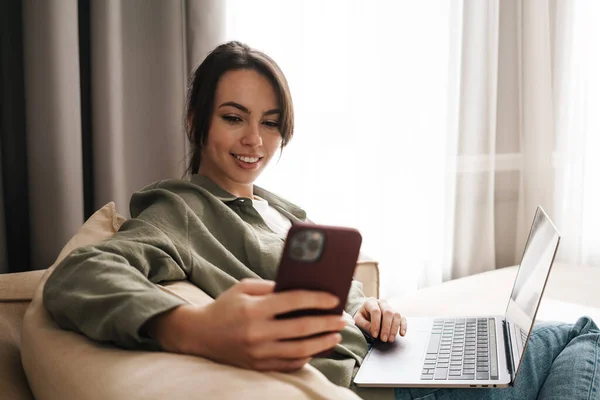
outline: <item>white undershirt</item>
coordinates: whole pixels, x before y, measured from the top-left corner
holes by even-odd
[[[291,221],[274,208],[269,205],[267,201],[255,195],[252,201],[253,206],[263,219],[269,228],[274,232],[285,238],[289,229],[291,228]]]

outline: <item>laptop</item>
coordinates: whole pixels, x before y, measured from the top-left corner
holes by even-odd
[[[375,343],[367,354],[354,380],[356,386],[369,387],[414,387],[501,388],[511,386],[517,378],[537,312],[559,243],[560,237],[554,225],[542,208],[538,207],[536,211],[512,290],[509,296],[505,315],[426,318],[407,318],[409,328],[405,337],[399,337],[392,343]]]

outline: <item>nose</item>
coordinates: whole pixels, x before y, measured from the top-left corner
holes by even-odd
[[[260,128],[259,124],[253,123],[254,124],[249,124],[243,135],[242,140],[242,144],[248,146],[254,147],[258,147],[262,145],[262,138],[260,132]]]

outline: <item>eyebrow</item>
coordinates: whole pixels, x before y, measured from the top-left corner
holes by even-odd
[[[227,106],[231,106],[238,109],[243,112],[247,114],[250,114],[250,112],[247,108],[240,104],[232,101],[228,101],[228,102],[223,103],[217,108],[221,108]],[[281,114],[281,113],[280,109],[272,109],[267,111],[262,115],[266,115]]]

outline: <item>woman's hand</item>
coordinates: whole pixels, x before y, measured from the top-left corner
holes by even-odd
[[[406,319],[392,309],[392,307],[384,300],[380,300],[373,298],[368,298],[354,316],[354,320],[356,325],[368,332],[375,338],[379,337],[381,341],[386,342],[388,341],[393,342],[399,331],[401,336],[405,335],[407,327]]]
[[[302,309],[331,309],[339,303],[339,298],[327,293],[310,291],[290,291],[273,294],[274,282],[254,279],[245,279],[220,295],[213,303],[203,307],[187,305],[181,306],[150,321],[149,328],[151,335],[156,338],[163,348],[168,351],[201,356],[220,362],[245,368],[266,371],[293,371],[299,369],[310,360],[311,356],[333,347],[341,341],[341,336],[338,332],[345,327],[346,323],[341,316],[315,316],[276,320],[275,315]],[[325,335],[309,338],[305,337],[323,333]]]

